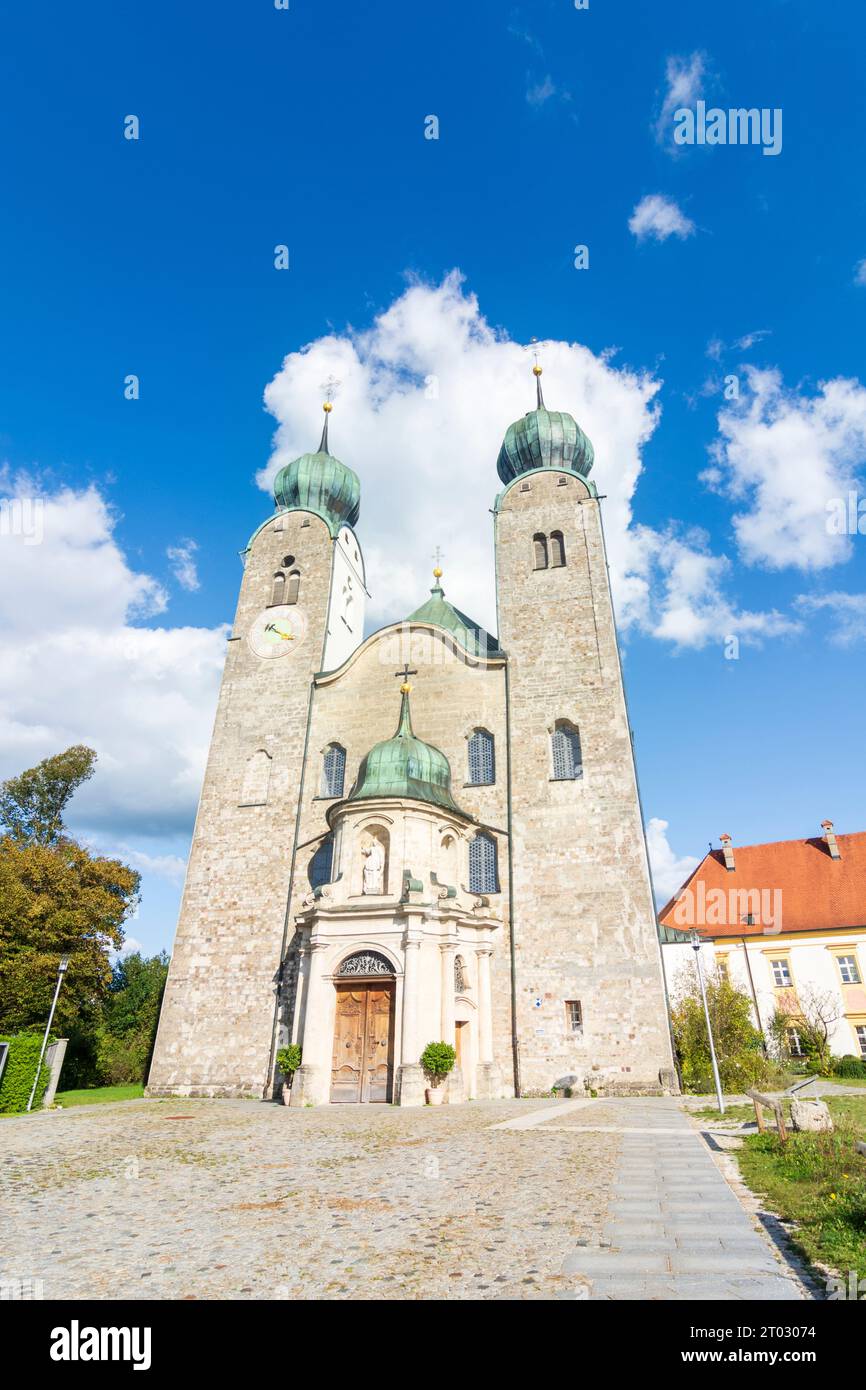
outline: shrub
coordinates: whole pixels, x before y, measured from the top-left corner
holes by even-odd
[[[831,1065],[832,1074],[844,1077],[866,1079],[866,1061],[851,1054],[847,1054],[844,1056],[831,1058]]]
[[[454,1047],[443,1041],[428,1043],[421,1056],[420,1064],[431,1080],[434,1086],[438,1085],[442,1079],[450,1073],[456,1063],[456,1053]]]
[[[722,1086],[725,1091],[741,1092],[768,1081],[771,1067],[765,1054],[762,1035],[752,1022],[750,998],[719,976],[706,980],[707,1001]],[[678,1002],[670,1013],[685,1089],[696,1092],[707,1092],[713,1089],[712,1065],[703,1006],[694,968],[688,972]]]
[[[279,1048],[277,1055],[277,1066],[284,1075],[290,1077],[297,1071],[301,1064],[302,1054],[301,1047],[295,1043]]]
[[[44,1035],[35,1032],[0,1037],[0,1042],[9,1043],[9,1052],[0,1087],[0,1113],[8,1114],[25,1112],[38,1063]],[[34,1096],[33,1109],[39,1109],[49,1082],[50,1072],[43,1059],[38,1085]],[[56,1039],[49,1037],[49,1043]]]

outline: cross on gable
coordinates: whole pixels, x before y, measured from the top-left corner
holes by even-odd
[[[403,670],[394,673],[395,677],[402,677],[404,681],[407,681],[410,675],[418,674],[417,669],[413,670],[408,667],[408,660],[404,666]]]

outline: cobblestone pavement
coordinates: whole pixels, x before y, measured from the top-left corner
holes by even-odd
[[[525,1299],[585,1296],[585,1281],[562,1268],[580,1240],[599,1241],[621,1142],[615,1133],[545,1132],[545,1125],[517,1130],[494,1128],[505,1121],[570,1103],[533,1100],[471,1103],[460,1107],[413,1109],[371,1106],[300,1109],[244,1101],[160,1100],[78,1108],[0,1121],[0,1189],[5,1209],[0,1278],[43,1280],[44,1298],[292,1298]]]

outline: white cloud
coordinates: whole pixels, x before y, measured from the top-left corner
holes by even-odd
[[[672,154],[678,154],[682,148],[673,143],[673,118],[676,110],[682,107],[691,107],[701,95],[705,73],[705,55],[697,51],[685,57],[673,55],[666,58],[665,85],[658,114],[654,126],[656,140]]]
[[[816,394],[787,390],[777,369],[744,368],[746,384],[738,400],[728,402],[718,415],[720,438],[713,450],[713,465],[701,476],[714,491],[744,505],[733,517],[733,526],[740,552],[747,562],[773,568],[790,566],[814,571],[846,561],[852,552],[851,540],[829,525],[828,509],[858,487],[858,477],[866,460],[866,389],[859,381],[840,378],[820,384]]]
[[[855,268],[854,279],[854,283],[859,286],[866,286],[866,258],[859,262]]]
[[[628,223],[629,229],[639,241],[649,238],[660,241],[676,236],[683,240],[695,232],[695,224],[684,215],[675,201],[662,194],[652,194],[642,198],[635,207]]]
[[[112,963],[113,963],[131,954],[138,952],[146,954],[145,948],[142,943],[135,937],[128,936],[117,950],[109,952]]]
[[[190,592],[198,591],[200,584],[195,557],[198,546],[194,540],[186,539],[175,546],[167,548],[166,554],[171,564],[172,571],[177,581],[181,587]]]
[[[0,776],[8,776],[78,741],[96,748],[99,758],[96,774],[77,794],[71,808],[73,825],[84,831],[105,829],[114,834],[152,833],[158,835],[188,829],[197,801],[224,654],[225,630],[135,626],[133,618],[163,613],[168,600],[157,581],[131,569],[114,535],[115,517],[98,491],[92,487],[79,492],[66,488],[43,498],[43,543],[31,546],[21,536],[0,537],[0,622],[4,626],[7,652],[15,655],[0,666]],[[16,496],[41,494],[34,479],[7,480]]]
[[[647,843],[658,907],[664,906],[682,886],[684,882],[700,862],[698,858],[690,855],[677,855],[668,840],[669,821],[654,817],[649,820],[646,829]]]
[[[259,485],[268,490],[277,469],[316,443],[320,383],[332,374],[342,383],[330,427],[331,449],[358,472],[363,485],[359,533],[365,548],[372,599],[369,620],[373,627],[405,617],[427,597],[434,545],[444,548],[445,592],[458,607],[495,632],[491,506],[501,486],[494,467],[501,441],[514,416],[535,406],[527,351],[490,325],[455,271],[438,286],[414,283],[365,331],[328,335],[289,355],[265,392],[266,405],[279,421],[272,458],[259,475]],[[741,613],[730,590],[727,559],[711,556],[704,536],[664,534],[632,526],[633,497],[642,470],[641,449],[657,425],[659,381],[648,373],[615,366],[612,351],[596,355],[580,344],[555,341],[541,344],[547,405],[571,411],[592,440],[597,458],[592,475],[604,497],[605,531],[619,620],[679,646],[701,646],[735,632],[748,642],[797,628],[777,614]],[[729,587],[726,598],[713,591],[723,570]]]
[[[848,646],[866,639],[866,593],[851,593],[838,591],[821,595],[804,594],[797,597],[796,604],[805,613],[829,612],[831,623],[830,640],[841,646]]]
[[[531,106],[541,106],[557,94],[557,87],[548,73],[540,82],[535,82],[528,86],[526,93],[526,100]]]
[[[774,610],[756,612],[740,608],[732,591],[732,567],[728,557],[711,552],[707,536],[696,527],[680,532],[673,525],[664,534],[642,526],[634,529],[631,572],[628,576],[629,600],[624,619],[678,649],[701,648],[713,642],[721,645],[732,636],[742,644],[757,646],[767,639],[793,635],[802,631],[801,623]]]

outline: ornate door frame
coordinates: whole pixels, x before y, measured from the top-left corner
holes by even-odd
[[[396,978],[393,968],[386,958],[373,951],[355,953],[343,961],[333,980],[336,996],[331,1071],[330,1103],[388,1103],[393,1098],[396,999]]]

